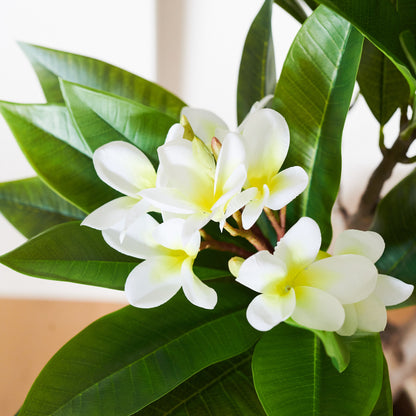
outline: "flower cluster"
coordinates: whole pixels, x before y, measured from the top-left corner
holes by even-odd
[[[90,214],[82,224],[101,230],[105,241],[118,251],[143,260],[128,276],[125,287],[126,296],[132,305],[143,308],[159,306],[175,295],[181,288],[189,301],[202,308],[213,309],[217,301],[217,293],[194,274],[193,265],[200,250],[209,247],[230,251],[240,255],[230,260],[229,267],[237,282],[259,293],[248,306],[247,319],[258,330],[265,331],[290,318],[298,324],[309,328],[337,332],[342,335],[351,335],[358,331],[381,331],[386,325],[386,306],[399,303],[410,297],[413,287],[389,276],[379,275],[374,264],[384,251],[384,242],[377,233],[347,230],[336,240],[332,256],[320,251],[321,237],[318,225],[310,218],[302,218],[285,233],[285,206],[305,190],[309,177],[301,167],[295,166],[280,171],[289,149],[289,129],[283,117],[273,109],[263,108],[270,96],[258,103],[234,132],[212,112],[184,107],[180,122],[172,126],[163,145],[158,148],[159,165],[156,171],[144,153],[127,142],[110,142],[95,151],[93,161],[97,174],[104,182],[125,195],[107,203]],[[231,244],[213,240],[203,229],[209,221],[217,222],[221,233],[224,229],[232,235],[246,238],[258,251],[251,253]],[[276,231],[279,241],[274,249],[257,228],[256,223],[264,211]],[[149,212],[161,213],[163,221],[159,224]],[[280,209],[280,221],[275,215]]]

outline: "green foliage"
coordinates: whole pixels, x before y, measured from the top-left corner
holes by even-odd
[[[340,374],[333,367],[330,361],[324,354],[323,349],[318,337],[309,332],[283,325],[279,325],[264,335],[255,348],[253,358],[253,376],[256,390],[268,416],[291,416],[295,414],[303,415],[369,415],[377,401],[380,393],[383,375],[383,358],[380,341],[378,335],[350,339],[351,362],[345,372]]]
[[[260,100],[267,95],[272,94],[275,88],[276,82],[276,73],[274,51],[271,24],[273,0],[265,0],[264,4],[254,20],[247,35],[241,60],[238,80],[237,93],[237,118],[239,125],[248,113],[253,103]]]
[[[146,310],[128,307],[106,316],[92,324],[66,344],[49,362],[37,379],[20,411],[19,416],[39,415],[61,415],[74,414],[81,416],[131,415],[158,399],[198,372],[211,365],[240,354],[252,347],[259,335],[243,318],[245,308],[250,298],[248,291],[233,284],[220,283],[214,286],[218,293],[220,301],[212,312],[191,305],[181,294],[160,307]]]
[[[320,226],[323,238],[323,249],[327,248],[331,240],[332,232],[330,220],[331,210],[338,192],[341,170],[341,141],[343,125],[348,111],[359,63],[363,38],[348,22],[321,5],[308,19],[297,34],[289,52],[276,88],[273,107],[285,117],[289,125],[291,136],[291,144],[285,166],[302,166],[309,175],[309,183],[304,193],[288,206],[288,214],[290,225],[303,216],[308,216],[316,220]]]
[[[370,109],[375,117],[381,125],[385,125],[394,113],[396,109],[407,105],[410,96],[410,92],[408,84],[403,76],[386,56],[368,40],[364,40],[363,51],[357,78],[360,88],[360,92],[364,97]]]
[[[44,182],[64,198],[85,212],[90,212],[121,194],[110,188],[99,179],[94,169],[90,156],[90,152],[72,124],[68,113],[65,107],[54,105],[33,105],[4,103],[0,104],[0,111],[6,120],[26,158]]]
[[[64,81],[60,82],[66,104],[77,127],[84,140],[92,153],[100,146],[111,141],[122,140],[132,142],[145,153],[155,166],[158,164],[157,153],[157,148],[164,143],[168,130],[177,120],[152,108],[131,100]]]
[[[252,380],[251,367],[251,353],[244,353],[239,356],[211,366],[197,374],[157,401],[135,414],[135,416],[153,416],[157,415],[188,416],[196,415],[201,416],[260,416],[265,414],[256,394]]]
[[[372,229],[382,235],[386,244],[385,250],[377,265],[380,272],[400,279],[408,283],[416,284],[416,244],[415,240],[416,230],[416,171],[414,171],[404,179],[385,196],[378,206],[373,224]],[[415,303],[415,295],[414,293],[408,302]]]
[[[415,71],[411,66],[401,45],[400,40],[400,34],[404,31],[410,29],[408,19],[403,20],[403,16],[414,16],[413,12],[414,6],[413,2],[405,0],[397,0],[397,6],[390,0],[317,0],[317,1],[330,7],[351,22],[373,43],[386,55],[388,56],[404,76],[409,84],[412,96],[415,91],[416,86]],[[377,11],[377,17],[375,18],[375,11]]]
[[[60,223],[81,219],[85,217],[84,213],[58,196],[38,178],[28,178],[28,179],[13,181],[0,184],[0,209],[2,213],[15,228],[28,238],[32,237],[49,228]]]
[[[384,358],[383,363],[383,380],[380,395],[376,404],[370,416],[393,416],[393,407],[389,376],[388,368],[386,360]]]
[[[297,0],[274,0],[274,2],[287,12],[295,19],[300,23],[303,24],[307,17],[307,15],[301,5]]]
[[[31,62],[36,72],[48,102],[56,103],[63,102],[63,99],[59,84],[59,78],[95,89],[109,92],[141,103],[154,108],[179,120],[180,110],[185,104],[177,97],[160,86],[119,68],[101,61],[92,58],[24,43],[19,44]]]

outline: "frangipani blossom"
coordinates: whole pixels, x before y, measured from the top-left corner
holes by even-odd
[[[165,218],[179,216],[186,219],[184,232],[185,236],[202,228],[211,220],[219,222],[222,227],[226,218],[239,209],[253,196],[251,192],[240,193],[246,178],[244,163],[245,154],[244,149],[238,137],[232,133],[228,133],[224,140],[217,161],[202,141],[197,138],[191,141],[169,137],[166,143],[158,149],[160,164],[157,175],[157,188],[143,190],[140,194],[147,201],[161,210]]]
[[[341,335],[349,336],[358,331],[369,332],[379,332],[384,330],[387,323],[387,317],[386,306],[390,306],[398,304],[404,301],[412,294],[413,286],[405,283],[400,280],[390,276],[379,274],[376,283],[374,290],[368,297],[361,301],[356,303],[343,305],[344,307],[346,316],[344,324],[337,332]],[[379,259],[384,251],[385,246],[383,238],[377,232],[354,230],[346,230],[340,234],[334,244],[334,255],[353,254],[361,255],[366,257],[374,263]]]
[[[166,302],[171,298],[182,288],[185,295],[190,302],[197,306],[208,309],[213,309],[217,301],[216,292],[199,280],[192,270],[194,261],[199,251],[200,241],[200,236],[198,232],[192,234],[186,244],[181,237],[184,220],[176,218],[160,224],[149,215],[145,214],[136,219],[134,223],[130,225],[123,240],[120,240],[119,231],[113,228],[103,232],[104,239],[111,246],[122,253],[145,260],[131,271],[125,283],[125,293],[130,304],[140,308],[150,308],[158,306]]]
[[[288,204],[306,188],[308,181],[308,174],[299,166],[290,167],[279,173],[288,151],[290,139],[289,129],[285,120],[280,114],[273,110],[265,108],[250,112],[238,129],[239,134],[244,145],[246,156],[245,162],[247,171],[247,178],[244,188],[255,190],[255,197],[245,206],[242,216],[243,227],[248,230],[257,220],[265,206],[273,210],[279,210]]]
[[[156,173],[154,167],[143,152],[133,145],[129,143],[121,141],[115,141],[106,144],[97,149],[94,153],[93,158],[94,167],[100,179],[113,188],[127,196],[120,197],[105,204],[88,215],[81,224],[100,230],[105,230],[120,224],[124,231],[130,222],[142,214],[149,211],[151,207],[148,202],[143,200],[139,193],[143,189],[154,187],[156,183]]]
[[[375,287],[378,270],[368,258],[354,254],[339,255],[316,260],[322,240],[318,225],[311,218],[303,217],[284,235],[272,254],[267,251],[261,251],[246,259],[239,269],[236,281],[260,293],[250,304],[247,310],[247,319],[254,328],[265,332],[290,317],[300,325],[314,329],[332,331],[340,329],[344,322],[345,314],[342,304],[358,302],[368,297]],[[238,259],[234,265],[238,264]]]

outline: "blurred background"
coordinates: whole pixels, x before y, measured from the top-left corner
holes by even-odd
[[[251,23],[262,4],[262,0],[120,0],[116,4],[109,0],[73,0],[70,4],[48,0],[15,0],[11,2],[0,2],[0,100],[16,102],[37,103],[45,101],[33,69],[16,43],[22,41],[98,58],[158,83],[181,97],[188,105],[213,110],[231,126],[236,126],[236,92],[239,63],[246,35]],[[47,361],[66,341],[95,319],[126,304],[123,293],[106,289],[37,279],[20,275],[0,265],[0,328],[2,332],[0,347],[0,414],[11,415],[17,411],[36,376]],[[360,96],[348,117],[344,131],[342,180],[340,197],[347,210],[353,211],[372,171],[382,158],[378,148],[378,124]],[[4,120],[0,116],[0,182],[33,176],[34,172],[25,160]],[[275,52],[279,74],[289,47],[300,25],[280,8],[275,6],[273,20]],[[11,250],[23,243],[25,239],[0,215],[0,255]],[[394,140],[398,131],[398,113],[385,128],[387,145]],[[397,167],[383,194],[409,172],[411,167],[402,165]],[[343,222],[336,204],[333,220],[336,234],[343,228]],[[413,312],[407,310],[391,317],[396,323],[406,322]]]

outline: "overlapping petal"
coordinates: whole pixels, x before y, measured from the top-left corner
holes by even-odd
[[[374,295],[386,306],[390,306],[399,304],[403,302],[410,297],[414,289],[414,286],[406,283],[396,278],[382,274],[378,276],[376,287],[374,293]]]

